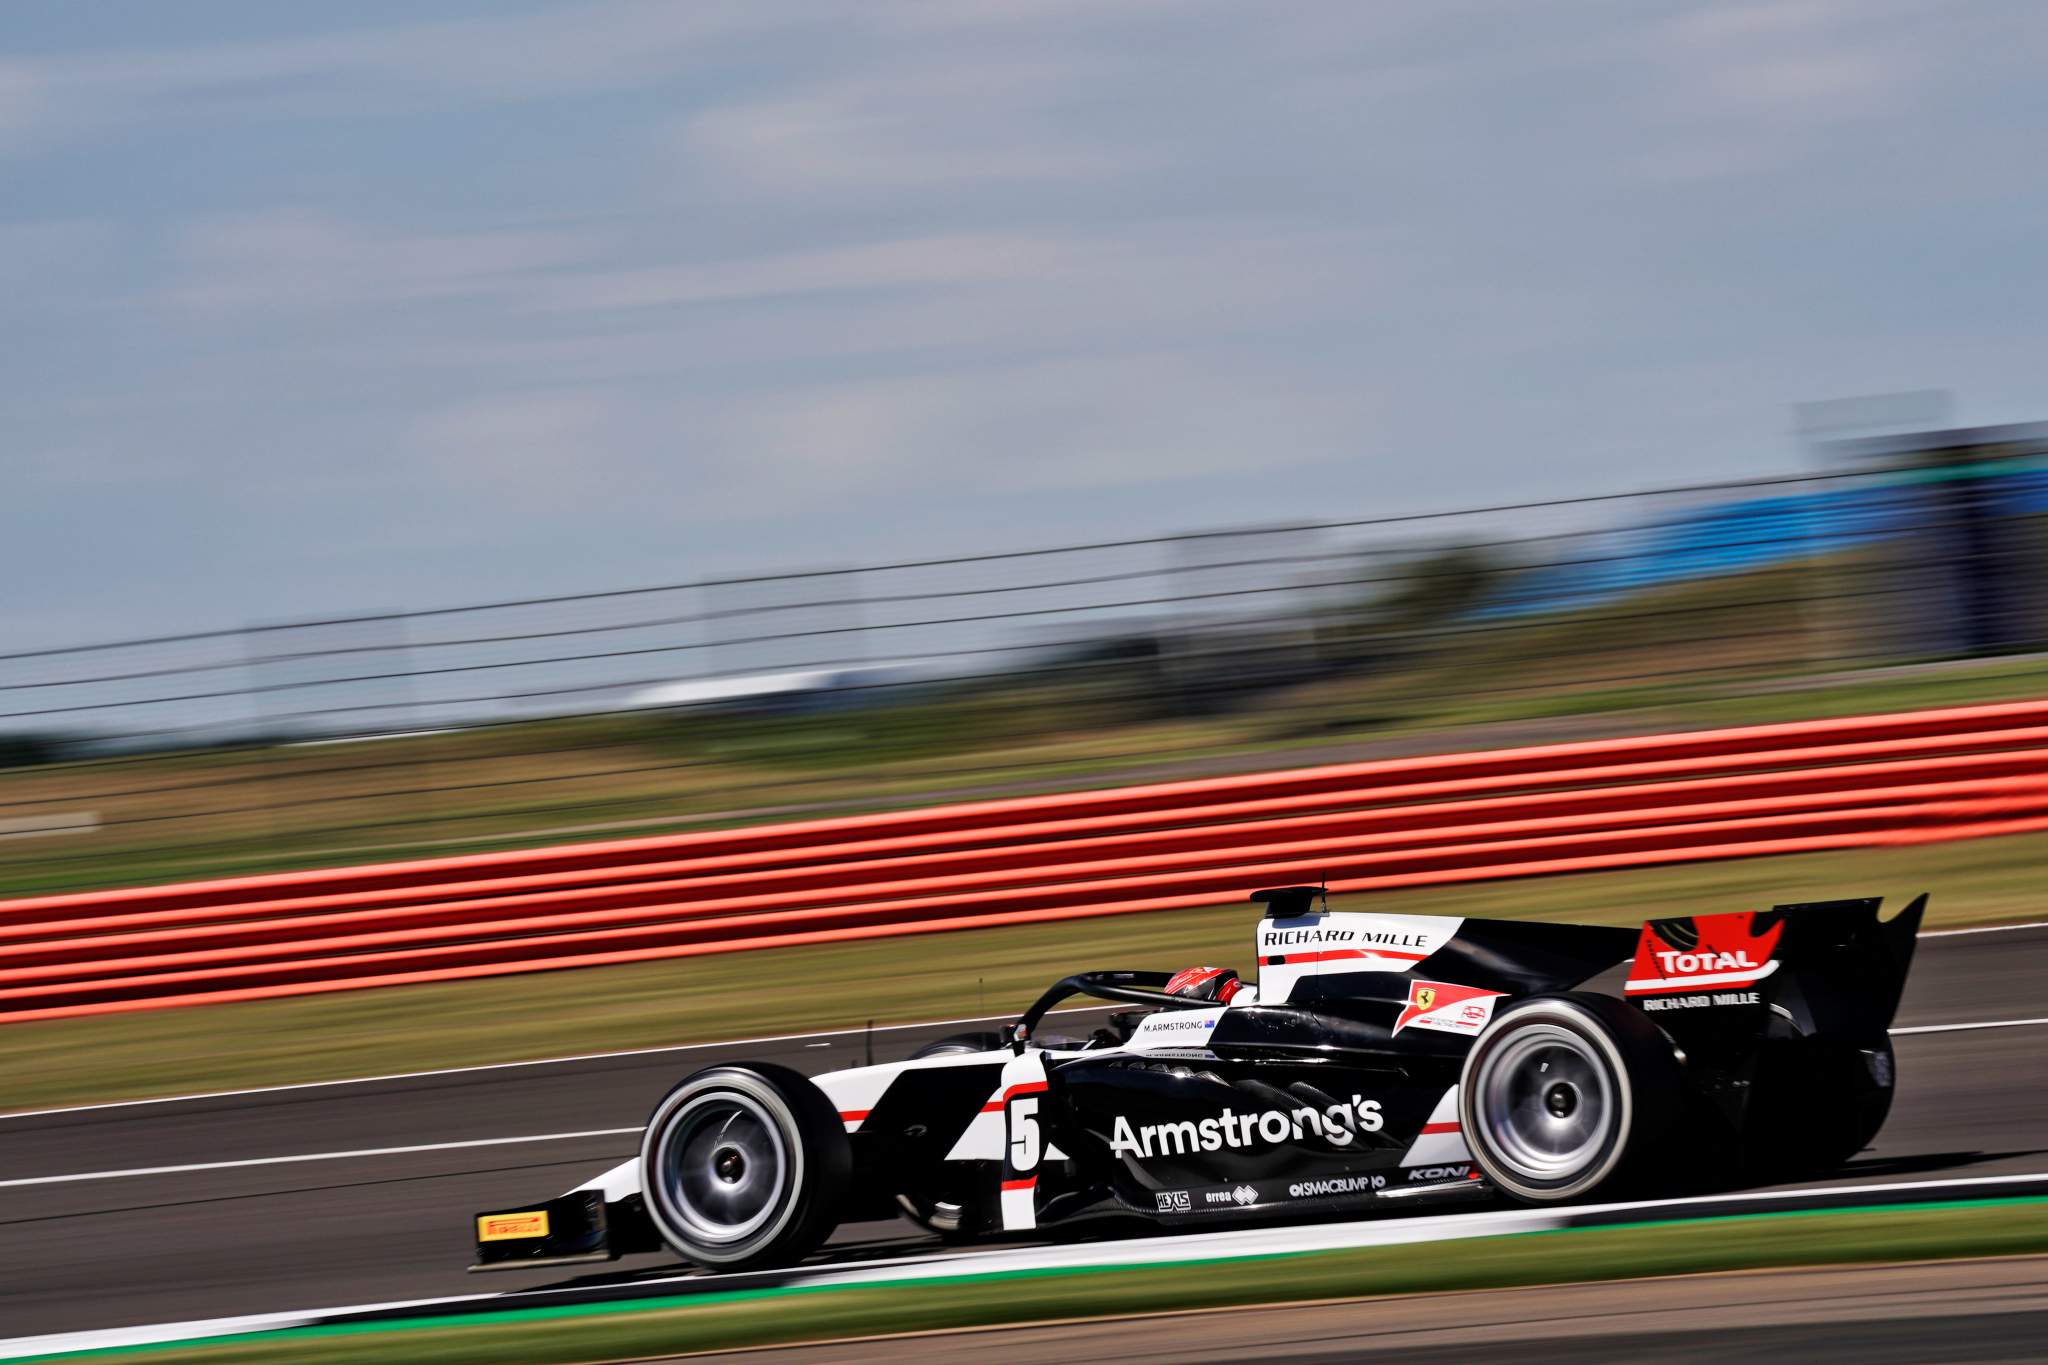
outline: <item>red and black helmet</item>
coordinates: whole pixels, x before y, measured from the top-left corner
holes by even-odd
[[[1184,969],[1174,974],[1164,986],[1165,993],[1226,1005],[1243,986],[1236,970],[1230,968],[1205,966]]]

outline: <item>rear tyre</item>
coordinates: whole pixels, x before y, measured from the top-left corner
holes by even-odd
[[[639,1166],[644,1202],[654,1226],[670,1249],[697,1265],[728,1270],[791,1264],[818,1247],[832,1230],[851,1175],[851,1150],[836,1108],[808,1078],[778,1065],[709,1067],[680,1083],[657,1106],[643,1136]]]
[[[1633,1009],[1610,997],[1576,993],[1531,997],[1502,1011],[1468,1053],[1459,1090],[1460,1123],[1468,1146],[1483,1173],[1509,1197],[1523,1203],[1546,1204],[1620,1192],[1646,1172],[1679,1109],[1678,1065],[1663,1034]]]
[[[1834,1172],[1866,1148],[1882,1127],[1891,1105],[1896,1062],[1889,1038],[1880,1038],[1869,1049],[1841,1039],[1822,1036],[1797,1038],[1761,1050],[1741,1135],[1737,1176],[1747,1184],[1820,1177]]]

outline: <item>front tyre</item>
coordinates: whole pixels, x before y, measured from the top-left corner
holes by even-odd
[[[731,1270],[790,1264],[814,1250],[831,1232],[850,1177],[852,1154],[836,1108],[808,1078],[781,1066],[755,1064],[709,1068],[686,1079],[661,1100],[644,1132],[639,1164],[644,1203],[657,1231],[673,1251],[699,1266]]]
[[[1555,1203],[1618,1191],[1647,1167],[1678,1111],[1679,1083],[1676,1059],[1660,1031],[1632,1008],[1610,997],[1580,994],[1529,997],[1501,1012],[1467,1055],[1459,1091],[1460,1124],[1473,1157],[1488,1179],[1515,1201],[1534,1204]]]

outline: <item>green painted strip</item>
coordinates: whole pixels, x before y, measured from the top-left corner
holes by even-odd
[[[1209,1267],[1294,1260],[1398,1249],[1402,1243],[1259,1253],[1191,1260],[1163,1260],[1114,1265],[1057,1266],[846,1283],[791,1285],[759,1289],[502,1310],[490,1312],[338,1323],[104,1348],[32,1357],[38,1361],[95,1359],[155,1352],[424,1330],[448,1330],[660,1312],[863,1290],[899,1290],[1052,1280],[1087,1275],[1120,1275],[1199,1266]],[[1781,1210],[1491,1234],[1408,1245],[1439,1247],[1464,1242],[1496,1242],[1574,1234],[1583,1236],[1660,1229],[1699,1228],[1800,1218],[1931,1212],[2048,1205],[2048,1195],[1987,1197],[1911,1204],[1874,1204],[1843,1207]]]
[[[1682,1227],[1701,1228],[1727,1224],[1838,1215],[1977,1209],[2048,1204],[2048,1195],[2015,1195],[1917,1203],[1788,1209],[1686,1218],[1674,1218],[1535,1231],[1505,1235],[1531,1237],[1606,1231],[1639,1230]]]

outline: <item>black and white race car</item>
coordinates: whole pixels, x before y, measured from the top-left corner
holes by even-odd
[[[1331,911],[1315,887],[1262,891],[1256,986],[1223,969],[1083,972],[1055,983],[1005,1032],[948,1038],[906,1061],[806,1077],[778,1065],[717,1065],[687,1077],[655,1105],[636,1158],[553,1200],[478,1215],[476,1269],[604,1260],[663,1247],[702,1267],[731,1270],[788,1264],[818,1248],[839,1221],[899,1212],[947,1239],[1026,1234],[1116,1217],[1182,1226],[1327,1216],[1488,1197],[1535,1204],[1780,1178],[1829,1170],[1866,1146],[1884,1121],[1895,1083],[1889,1031],[1927,898],[1880,922],[1876,898],[1652,921],[1636,928]],[[1127,1006],[1084,1039],[1040,1034],[1048,1011],[1076,994]],[[1627,963],[1612,993],[1585,987]]]

